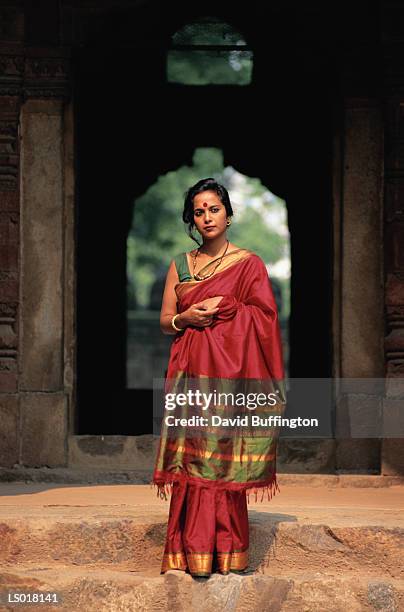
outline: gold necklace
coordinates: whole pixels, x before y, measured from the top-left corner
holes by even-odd
[[[199,253],[201,247],[198,248],[195,255],[194,254],[193,263],[193,278],[198,281],[207,279],[208,278],[213,275],[216,270],[220,264],[223,258],[227,251],[229,244],[229,240],[227,240],[227,243],[226,248],[224,252],[220,258],[219,261],[213,270],[209,273],[203,276],[202,277],[199,273],[195,274],[195,272],[196,260]]]

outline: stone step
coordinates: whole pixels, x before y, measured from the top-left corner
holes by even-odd
[[[42,563],[10,565],[0,568],[0,610],[40,610],[44,612],[57,610],[66,612],[119,611],[153,612],[157,611],[180,612],[191,609],[203,612],[358,612],[398,612],[404,609],[404,583],[395,579],[375,575],[370,576],[365,572],[339,572],[338,575],[308,570],[282,577],[275,572],[271,574],[253,573],[241,576],[232,573],[227,576],[214,574],[208,579],[196,579],[183,572],[171,571],[158,577],[132,571],[88,566],[56,565]],[[20,605],[12,607],[7,599],[15,593],[42,593],[43,597],[54,593],[59,605]]]
[[[173,571],[160,576],[160,567],[165,537],[169,503],[158,498],[151,486],[127,484],[80,485],[25,483],[0,483],[0,591],[58,591],[64,603],[57,606],[11,606],[3,600],[0,610],[65,610],[69,612],[138,611],[180,612],[192,608],[197,612],[267,612],[346,612],[363,610],[373,612],[401,612],[404,608],[403,552],[404,548],[404,486],[349,487],[332,481],[302,479],[288,484],[280,478],[281,492],[269,501],[249,501],[250,542],[250,570],[244,575],[212,575],[208,580],[194,579],[188,574]]]
[[[53,511],[41,509],[40,516],[6,517],[3,512],[0,518],[0,564],[21,563],[54,563],[108,567],[143,572],[152,568],[160,567],[166,532],[166,515],[161,511],[145,509],[111,516],[114,510],[106,509],[104,516],[100,507],[96,514],[83,517],[64,516],[60,509]],[[348,571],[366,571],[369,576],[384,576],[404,580],[404,528],[383,526],[381,517],[380,525],[362,526],[330,526],[326,524],[303,524],[282,515],[254,509],[250,511],[250,566],[253,571],[274,572],[278,575],[286,575],[292,571],[303,571],[309,566],[311,570]]]

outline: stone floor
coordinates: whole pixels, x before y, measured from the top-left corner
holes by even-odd
[[[250,497],[249,509],[251,542],[249,571],[244,575],[212,575],[208,580],[192,578],[189,574],[173,571],[160,576],[160,567],[169,502],[159,499],[151,485],[111,484],[0,483],[0,610],[126,611],[183,610],[219,611],[342,612],[361,610],[388,612],[404,612],[404,484],[401,479],[388,479],[376,476],[296,476],[281,474],[279,478],[280,491],[270,501],[256,502]],[[7,603],[7,592],[56,592],[61,602],[57,605],[38,604],[26,606]]]

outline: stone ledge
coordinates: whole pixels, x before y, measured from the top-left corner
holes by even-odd
[[[145,506],[134,508],[99,507],[88,512],[86,507],[55,507],[27,508],[22,515],[17,506],[4,506],[0,510],[0,529],[2,544],[0,551],[0,568],[12,564],[31,564],[88,566],[141,572],[154,570],[154,575],[159,576],[167,526],[164,510]],[[393,527],[384,527],[384,517],[376,524],[354,526],[354,520],[342,525],[330,516],[326,524],[307,507],[305,521],[299,519],[294,511],[277,513],[261,511],[255,508],[249,512],[250,532],[249,571],[267,574],[273,572],[280,576],[287,576],[290,572],[323,571],[334,573],[356,570],[376,579],[380,574],[404,581],[404,569],[400,563],[404,542],[404,528],[397,526],[401,523],[398,516]]]
[[[330,612],[373,612],[377,610],[401,610],[404,602],[404,583],[388,577],[372,578],[362,573],[349,573],[340,572],[336,575],[306,571],[299,574],[291,574],[289,578],[269,575],[238,575],[231,573],[226,577],[215,573],[208,579],[196,579],[184,572],[170,571],[161,576],[155,577],[106,569],[80,568],[65,566],[61,568],[41,567],[21,567],[11,566],[0,570],[1,594],[1,603],[5,602],[6,591],[56,591],[61,602],[56,609],[66,612],[84,609],[88,612],[103,610],[136,610],[140,612],[151,612],[155,610],[183,610],[191,608],[208,612],[261,612],[265,610],[269,612],[295,612],[299,610],[326,610]],[[56,610],[54,606],[41,605],[41,612]],[[32,610],[32,606],[17,606],[23,612]]]
[[[152,471],[148,469],[128,470],[111,470],[96,468],[32,468],[16,465],[12,468],[0,467],[0,482],[37,482],[73,484],[88,483],[118,483],[147,484],[151,481]],[[404,485],[404,476],[392,475],[360,474],[349,474],[345,473],[333,474],[295,474],[278,472],[278,481],[280,485],[295,486],[326,487],[377,488]]]

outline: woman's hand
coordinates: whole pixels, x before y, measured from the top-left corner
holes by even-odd
[[[213,298],[208,298],[192,305],[186,310],[179,314],[176,320],[177,325],[182,328],[189,325],[197,327],[205,327],[211,325],[214,319],[214,315],[218,312],[219,308],[213,304],[219,303],[223,296],[218,296]]]

